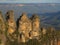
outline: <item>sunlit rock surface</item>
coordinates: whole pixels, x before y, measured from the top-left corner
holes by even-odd
[[[19,40],[23,41],[21,42],[26,42],[27,40],[35,38],[38,39],[39,37],[40,24],[40,21],[38,16],[36,15],[32,16],[31,19],[27,17],[27,14],[26,13],[22,13],[22,15],[20,17],[18,23],[19,21],[19,26],[18,30],[19,34],[18,36]]]
[[[41,32],[44,36],[45,35],[47,31],[46,28],[41,28]]]
[[[16,34],[14,34],[16,30],[16,23],[14,19],[14,12],[15,11],[11,10],[6,13],[6,17],[7,27],[7,37],[8,37],[10,41],[14,41],[15,39]]]
[[[0,10],[0,45],[5,45],[6,40],[5,31],[5,24],[3,16],[2,17],[2,12]]]
[[[34,14],[31,19],[32,21],[32,35],[31,33],[32,37],[32,38],[39,37],[39,33],[40,27],[40,20],[38,16],[39,15]]]
[[[2,15],[2,12],[0,10],[0,29],[1,31],[5,31],[5,24],[4,19]]]
[[[38,15],[35,14],[33,15],[32,16],[30,19],[26,13],[22,13],[22,14],[17,20],[18,23],[15,22],[14,17],[14,11],[11,10],[7,12],[6,15],[6,23],[5,20],[3,17],[1,11],[0,14],[0,45],[24,45],[22,44],[26,45],[24,44],[30,45],[34,45],[32,44],[36,45],[34,44],[38,45],[36,44],[41,45],[57,45],[58,44],[59,45],[60,43],[60,31],[56,30],[54,29],[56,28],[50,27],[49,28],[47,27],[44,28],[43,26],[41,29],[40,24],[40,17],[39,19]],[[37,39],[37,40],[36,41],[36,39]]]
[[[29,34],[32,29],[31,20],[28,18],[26,13],[22,13],[22,15],[20,17],[19,22],[19,26],[18,31],[20,36],[20,40],[21,38],[23,42],[25,41],[30,37]]]

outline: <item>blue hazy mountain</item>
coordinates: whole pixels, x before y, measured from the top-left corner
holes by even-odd
[[[47,3],[43,4],[45,3],[36,4],[30,3],[32,4],[28,3],[30,4],[17,4],[19,3],[13,4],[8,4],[10,3],[6,4],[8,3],[2,3],[4,4],[0,4],[0,9],[5,17],[5,13],[9,10],[14,10],[15,16],[16,21],[17,19],[21,14],[23,12],[29,13],[28,14],[28,16],[30,16],[35,13],[39,15],[41,20],[41,25],[43,26],[47,26],[45,25],[49,26],[52,26],[58,29],[60,29],[60,4],[59,3],[53,4],[55,3]]]
[[[43,26],[46,26],[47,25],[47,26],[52,26],[55,27],[56,29],[60,29],[60,11],[59,12],[54,12],[54,13],[44,13],[44,14],[42,14],[42,17],[40,17],[41,18],[41,23]],[[41,15],[40,15],[41,16]],[[44,24],[44,25],[43,24]]]

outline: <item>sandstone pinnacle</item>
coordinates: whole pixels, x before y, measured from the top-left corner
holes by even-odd
[[[16,27],[16,23],[14,19],[14,12],[11,10],[7,12],[6,16],[7,28],[7,35],[11,41],[14,41],[15,37],[16,33],[15,35]],[[12,37],[13,35],[13,39]]]

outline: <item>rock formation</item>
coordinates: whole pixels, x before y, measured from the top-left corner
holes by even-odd
[[[46,33],[46,28],[41,28],[41,32],[44,36]]]
[[[11,10],[6,13],[6,17],[7,27],[7,37],[8,37],[10,41],[14,41],[16,37],[15,38],[16,34],[14,34],[16,30],[16,24],[14,18],[14,12]]]
[[[39,16],[34,15],[34,17],[33,15],[31,19],[28,18],[26,13],[23,13],[20,17],[18,23],[19,21],[19,25],[18,30],[19,34],[18,38],[21,42],[25,42],[30,39],[36,38],[37,39],[39,35],[39,31],[40,25],[39,27],[40,22],[39,24],[40,21],[38,17]]]
[[[5,31],[5,24],[4,19],[2,15],[2,12],[0,10],[0,29],[1,31]]]
[[[40,24],[40,20],[38,16],[39,15],[34,14],[31,19],[32,19],[32,35],[31,33],[32,37],[33,38],[38,38],[39,36]]]
[[[2,13],[0,10],[0,43],[1,41],[0,45],[5,45],[6,40],[5,31],[5,24]]]
[[[28,18],[26,13],[22,13],[22,15],[18,18],[18,20],[17,20],[17,26],[15,20],[14,20],[14,12],[11,10],[6,13],[6,22],[4,20],[1,12],[0,12],[0,42],[2,43],[0,45],[15,45],[15,44],[18,45],[19,44],[20,45],[21,42],[25,44],[25,42],[27,42],[28,41],[29,43],[32,43],[28,40],[33,39],[31,40],[32,42],[34,41],[35,44],[35,40],[34,39],[37,39],[39,42],[40,45],[50,45],[50,44],[53,45],[54,44],[54,45],[57,45],[57,41],[60,39],[59,37],[60,32],[58,33],[55,32],[55,29],[51,27],[50,28],[47,27],[46,29],[45,28],[42,28],[40,27],[40,18],[38,17],[38,15],[36,15],[36,14],[32,15],[32,17],[30,18]],[[10,44],[10,43],[13,43],[13,44]],[[32,41],[32,40],[34,40]],[[43,42],[41,43],[41,42]],[[6,44],[5,43],[6,43]],[[37,44],[37,43],[36,44]]]
[[[21,39],[23,43],[24,42],[28,39],[29,39],[30,35],[29,37],[29,34],[32,29],[31,20],[28,18],[26,13],[23,13],[20,17],[19,22],[19,26],[18,30],[20,37],[20,41]]]

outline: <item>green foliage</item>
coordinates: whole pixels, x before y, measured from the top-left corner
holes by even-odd
[[[3,34],[3,32],[4,31],[0,30],[0,34]]]
[[[27,45],[39,45],[40,44],[38,40],[34,39],[30,40],[27,42]]]
[[[10,45],[9,44],[12,45],[43,45],[45,43],[46,45],[47,41],[49,45],[50,44],[50,40],[55,39],[53,38],[58,38],[59,37],[60,39],[59,35],[60,37],[60,31],[55,31],[51,32],[49,29],[45,35],[42,34],[42,37],[40,37],[41,41],[39,41],[35,39],[29,40],[29,41],[25,43],[21,43],[17,44],[19,43],[16,41],[12,42],[8,40],[9,42],[10,43],[6,42],[9,43],[6,45]],[[17,33],[16,33],[17,35],[19,34]]]
[[[7,29],[6,27],[5,35],[7,39],[6,45],[42,45],[45,43],[45,45],[48,41],[49,44],[50,40],[51,40],[55,38],[60,38],[60,30],[55,30],[51,32],[51,29],[48,29],[45,35],[41,34],[41,33],[40,31],[41,36],[40,37],[41,41],[39,41],[35,39],[29,40],[28,42],[24,43],[20,43],[18,44],[18,38],[17,40],[18,36],[16,36],[16,40],[13,42],[8,39],[7,33]],[[17,30],[14,34],[18,35],[18,31]],[[0,30],[0,35],[2,33]],[[0,40],[0,45],[1,43],[1,38]]]
[[[1,45],[2,41],[0,38],[0,43]]]

